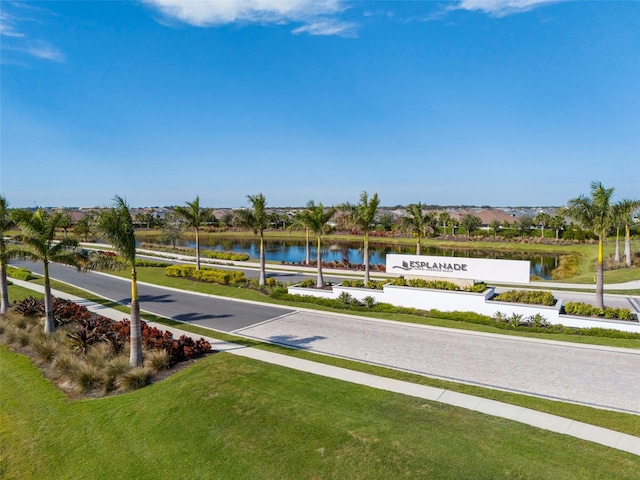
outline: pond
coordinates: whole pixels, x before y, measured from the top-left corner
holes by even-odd
[[[531,264],[531,274],[544,279],[551,279],[551,272],[558,266],[560,255],[520,252],[503,252],[474,249],[449,249],[430,246],[423,246],[421,251],[422,255],[519,260],[529,260]],[[304,262],[306,258],[306,250],[304,240],[265,239],[265,257],[267,261],[294,263]],[[259,259],[259,237],[232,238],[228,237],[207,237],[201,241],[201,249],[240,253],[245,253],[255,259]],[[363,264],[363,242],[341,242],[324,239],[322,247],[322,257],[324,262],[347,261],[353,264]],[[415,245],[394,245],[370,243],[370,264],[386,264],[386,254],[415,254]],[[168,246],[171,242],[164,242],[158,237],[147,237],[142,242]],[[190,248],[195,248],[195,239],[182,239],[177,242],[178,246]],[[317,251],[313,240],[310,247],[310,258],[312,262],[316,259]]]

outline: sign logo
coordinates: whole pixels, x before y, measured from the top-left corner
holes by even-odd
[[[406,271],[415,270],[433,272],[449,273],[458,271],[463,272],[467,272],[468,265],[463,263],[432,262],[422,261],[406,261],[402,260],[402,265],[395,265],[392,267]]]

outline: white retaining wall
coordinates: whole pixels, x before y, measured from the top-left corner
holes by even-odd
[[[561,324],[569,327],[584,328],[603,328],[631,332],[640,333],[640,323],[636,321],[629,321],[588,318],[568,315],[560,313],[563,303],[563,299],[557,299],[556,305],[550,307],[546,306],[494,301],[489,300],[494,294],[494,288],[490,287],[483,293],[460,292],[389,285],[383,286],[383,290],[378,290],[349,287],[343,287],[338,285],[326,290],[321,290],[292,286],[287,289],[290,294],[304,295],[324,298],[337,299],[344,291],[361,302],[367,296],[373,297],[377,303],[387,303],[397,306],[427,310],[434,309],[444,311],[468,311],[493,316],[499,311],[509,316],[513,314],[520,314],[526,317],[540,313],[551,324]]]

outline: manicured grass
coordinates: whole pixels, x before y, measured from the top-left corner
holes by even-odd
[[[21,300],[26,297],[31,296],[38,298],[42,298],[43,294],[36,292],[32,290],[21,287],[17,285],[9,285],[8,288],[9,301],[13,304],[13,303]]]
[[[176,478],[283,479],[328,478],[369,479],[412,478],[446,479],[457,478],[494,478],[567,479],[596,478],[637,479],[640,457],[550,432],[440,404],[329,379],[224,354],[214,354],[162,382],[128,394],[101,399],[70,402],[52,386],[26,358],[0,347],[2,386],[0,393],[0,436],[2,447],[1,470],[5,479],[99,479],[130,478],[143,479]]]
[[[595,425],[636,436],[640,436],[640,424],[638,416],[533,397],[429,378],[423,376],[344,359],[317,354],[303,350],[298,350],[211,330],[198,326],[175,321],[143,312],[142,316],[144,320],[178,328],[196,335],[215,337],[220,340],[232,342],[242,345],[261,349],[349,369],[410,382],[459,392],[504,402],[552,414]],[[55,288],[109,307],[128,313],[128,307],[97,297],[76,287],[53,281],[51,285]],[[602,339],[603,341],[616,339]]]

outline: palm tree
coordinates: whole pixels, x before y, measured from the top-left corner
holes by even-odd
[[[617,226],[624,225],[625,229],[625,244],[624,249],[625,263],[628,268],[632,265],[631,256],[630,229],[633,220],[632,216],[635,210],[640,207],[640,200],[623,199],[623,200],[616,204],[614,208],[615,208],[617,222]],[[618,252],[618,248],[616,244],[616,249]],[[619,261],[619,253],[618,257],[617,261]]]
[[[304,210],[296,213],[293,223],[294,228],[298,228],[303,227],[305,230],[305,265],[310,265],[310,234],[309,227],[304,224],[303,218],[303,214]]]
[[[359,203],[355,205],[348,203],[343,204],[341,209],[345,211],[351,224],[364,232],[364,251],[365,283],[369,283],[369,234],[372,228],[375,217],[377,213],[380,201],[377,192],[369,199],[367,192],[363,191],[360,196]]]
[[[479,228],[482,224],[482,220],[478,217],[471,214],[465,214],[462,218],[460,224],[466,229],[467,233],[467,237],[470,237],[470,233],[475,230]]]
[[[300,222],[309,230],[315,234],[317,239],[317,277],[316,284],[317,288],[322,288],[324,285],[322,273],[322,265],[321,242],[322,236],[327,233],[328,227],[327,223],[335,213],[336,210],[333,206],[325,211],[322,203],[315,205],[314,201],[310,200],[307,204],[306,209],[300,212],[299,217]]]
[[[596,308],[604,309],[603,287],[604,283],[603,264],[603,247],[607,232],[614,223],[613,206],[611,201],[614,191],[614,187],[607,189],[599,182],[595,181],[591,183],[591,196],[587,197],[583,195],[569,200],[567,210],[568,215],[579,223],[581,227],[594,233],[598,238],[598,256],[596,272]]]
[[[438,217],[438,221],[442,224],[444,236],[445,235],[447,234],[446,228],[449,224],[451,217],[449,213],[445,211],[439,213]]]
[[[75,266],[79,266],[79,257],[75,250],[77,240],[66,237],[59,241],[55,240],[56,230],[64,220],[62,211],[51,214],[46,213],[43,209],[39,208],[36,212],[21,210],[15,212],[15,221],[21,228],[21,240],[27,247],[19,250],[19,257],[42,262],[44,266],[45,310],[44,333],[49,334],[55,332],[55,325],[53,313],[49,269],[50,262],[57,262]]]
[[[545,228],[549,226],[551,222],[551,216],[548,214],[544,212],[540,212],[535,216],[534,221],[537,224],[541,227],[541,238],[544,238],[544,232]]]
[[[178,206],[174,208],[175,213],[184,219],[188,228],[195,228],[196,248],[196,270],[200,270],[200,254],[199,231],[199,227],[210,218],[210,213],[208,209],[201,208],[199,202],[199,196],[197,196],[193,202],[186,202],[187,206]]]
[[[15,227],[15,222],[11,215],[9,214],[8,203],[4,195],[0,195],[0,284],[0,314],[5,314],[9,306],[8,286],[6,266],[9,260],[15,256],[15,252],[7,247],[5,240],[5,233]]]
[[[565,224],[565,218],[563,214],[555,214],[551,219],[549,226],[555,230],[555,237],[557,241],[559,238],[559,234],[560,230],[564,228]]]
[[[409,204],[406,209],[408,216],[403,218],[403,225],[406,230],[417,236],[416,255],[421,255],[421,240],[422,236],[426,235],[427,217],[423,212],[423,206],[420,201],[418,204]]]
[[[136,258],[136,244],[133,221],[126,200],[116,194],[114,198],[114,206],[101,212],[98,222],[98,227],[101,233],[114,248],[126,266],[130,267],[131,288],[130,321],[130,365],[134,367],[142,366],[142,337],[139,298],[137,285]]]
[[[247,197],[251,205],[251,209],[239,210],[236,215],[238,226],[250,229],[260,236],[260,270],[259,285],[262,286],[266,285],[265,276],[264,230],[268,228],[269,224],[269,216],[266,210],[266,197],[261,193],[254,195],[248,195]]]

